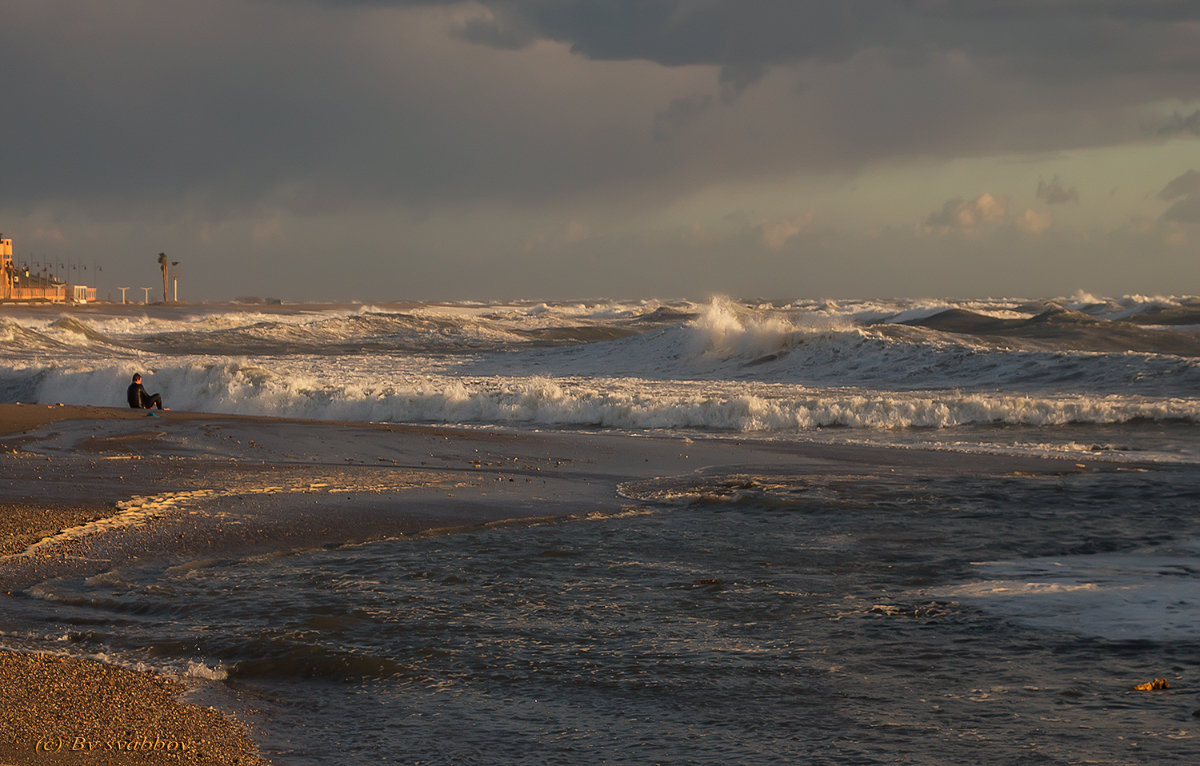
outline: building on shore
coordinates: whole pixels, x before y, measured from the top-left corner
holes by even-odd
[[[44,268],[40,274],[32,271],[26,266],[18,267],[13,259],[12,239],[0,236],[0,302],[13,302],[85,303],[96,301],[96,288],[83,285],[73,285],[60,280]]]

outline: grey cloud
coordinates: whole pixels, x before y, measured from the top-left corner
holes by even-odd
[[[721,88],[721,99],[723,103],[729,104],[736,100],[738,96],[749,87],[763,78],[767,72],[767,66],[758,62],[748,64],[729,64],[722,66],[719,74],[718,81]]]
[[[1070,202],[1079,203],[1079,195],[1076,187],[1065,188],[1059,178],[1055,176],[1050,183],[1039,180],[1036,198],[1048,205],[1063,204]]]
[[[1188,133],[1200,136],[1200,109],[1187,116],[1177,112],[1162,122],[1157,129],[1157,133],[1162,136],[1169,136]]]
[[[711,97],[702,95],[693,95],[688,97],[673,100],[666,109],[656,115],[653,127],[653,135],[655,140],[660,142],[669,140],[675,137],[696,120],[708,109],[712,102]]]
[[[455,34],[464,40],[505,50],[519,50],[528,46],[538,38],[535,31],[527,27],[512,23],[504,23],[492,18],[473,18],[465,21],[455,30]]]
[[[1200,223],[1200,174],[1197,170],[1191,169],[1171,181],[1157,196],[1161,200],[1174,202],[1162,216],[1163,220],[1185,223]]]
[[[958,212],[969,204],[964,198],[954,198],[946,202],[941,210],[929,214],[924,223],[925,228],[951,228],[958,225]]]

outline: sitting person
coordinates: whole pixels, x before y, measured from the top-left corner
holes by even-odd
[[[146,392],[141,382],[142,378],[141,374],[135,373],[133,376],[131,385],[127,388],[127,397],[130,408],[147,409],[155,407],[160,410],[164,410],[162,398],[160,394],[156,393],[151,395]]]

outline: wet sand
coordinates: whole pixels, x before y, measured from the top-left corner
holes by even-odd
[[[215,553],[301,549],[526,518],[614,511],[629,503],[620,493],[621,483],[659,477],[752,470],[786,471],[794,475],[825,473],[1058,473],[1090,469],[1072,462],[859,447],[714,439],[660,438],[607,434],[514,432],[296,420],[170,412],[161,416],[116,408],[0,404],[0,592],[17,593],[49,577],[87,575],[155,556],[188,558]],[[259,763],[251,735],[236,719],[181,701],[182,681],[87,660],[5,651],[0,652],[0,763]],[[186,750],[151,749],[159,741],[193,744]],[[151,753],[126,749],[135,736]],[[70,747],[98,743],[86,756]]]

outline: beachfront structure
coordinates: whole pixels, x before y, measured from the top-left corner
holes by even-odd
[[[9,302],[45,302],[64,303],[70,301],[81,303],[96,300],[96,288],[79,285],[70,286],[59,280],[45,269],[40,274],[32,271],[26,266],[18,267],[13,258],[12,239],[0,236],[0,301]]]

